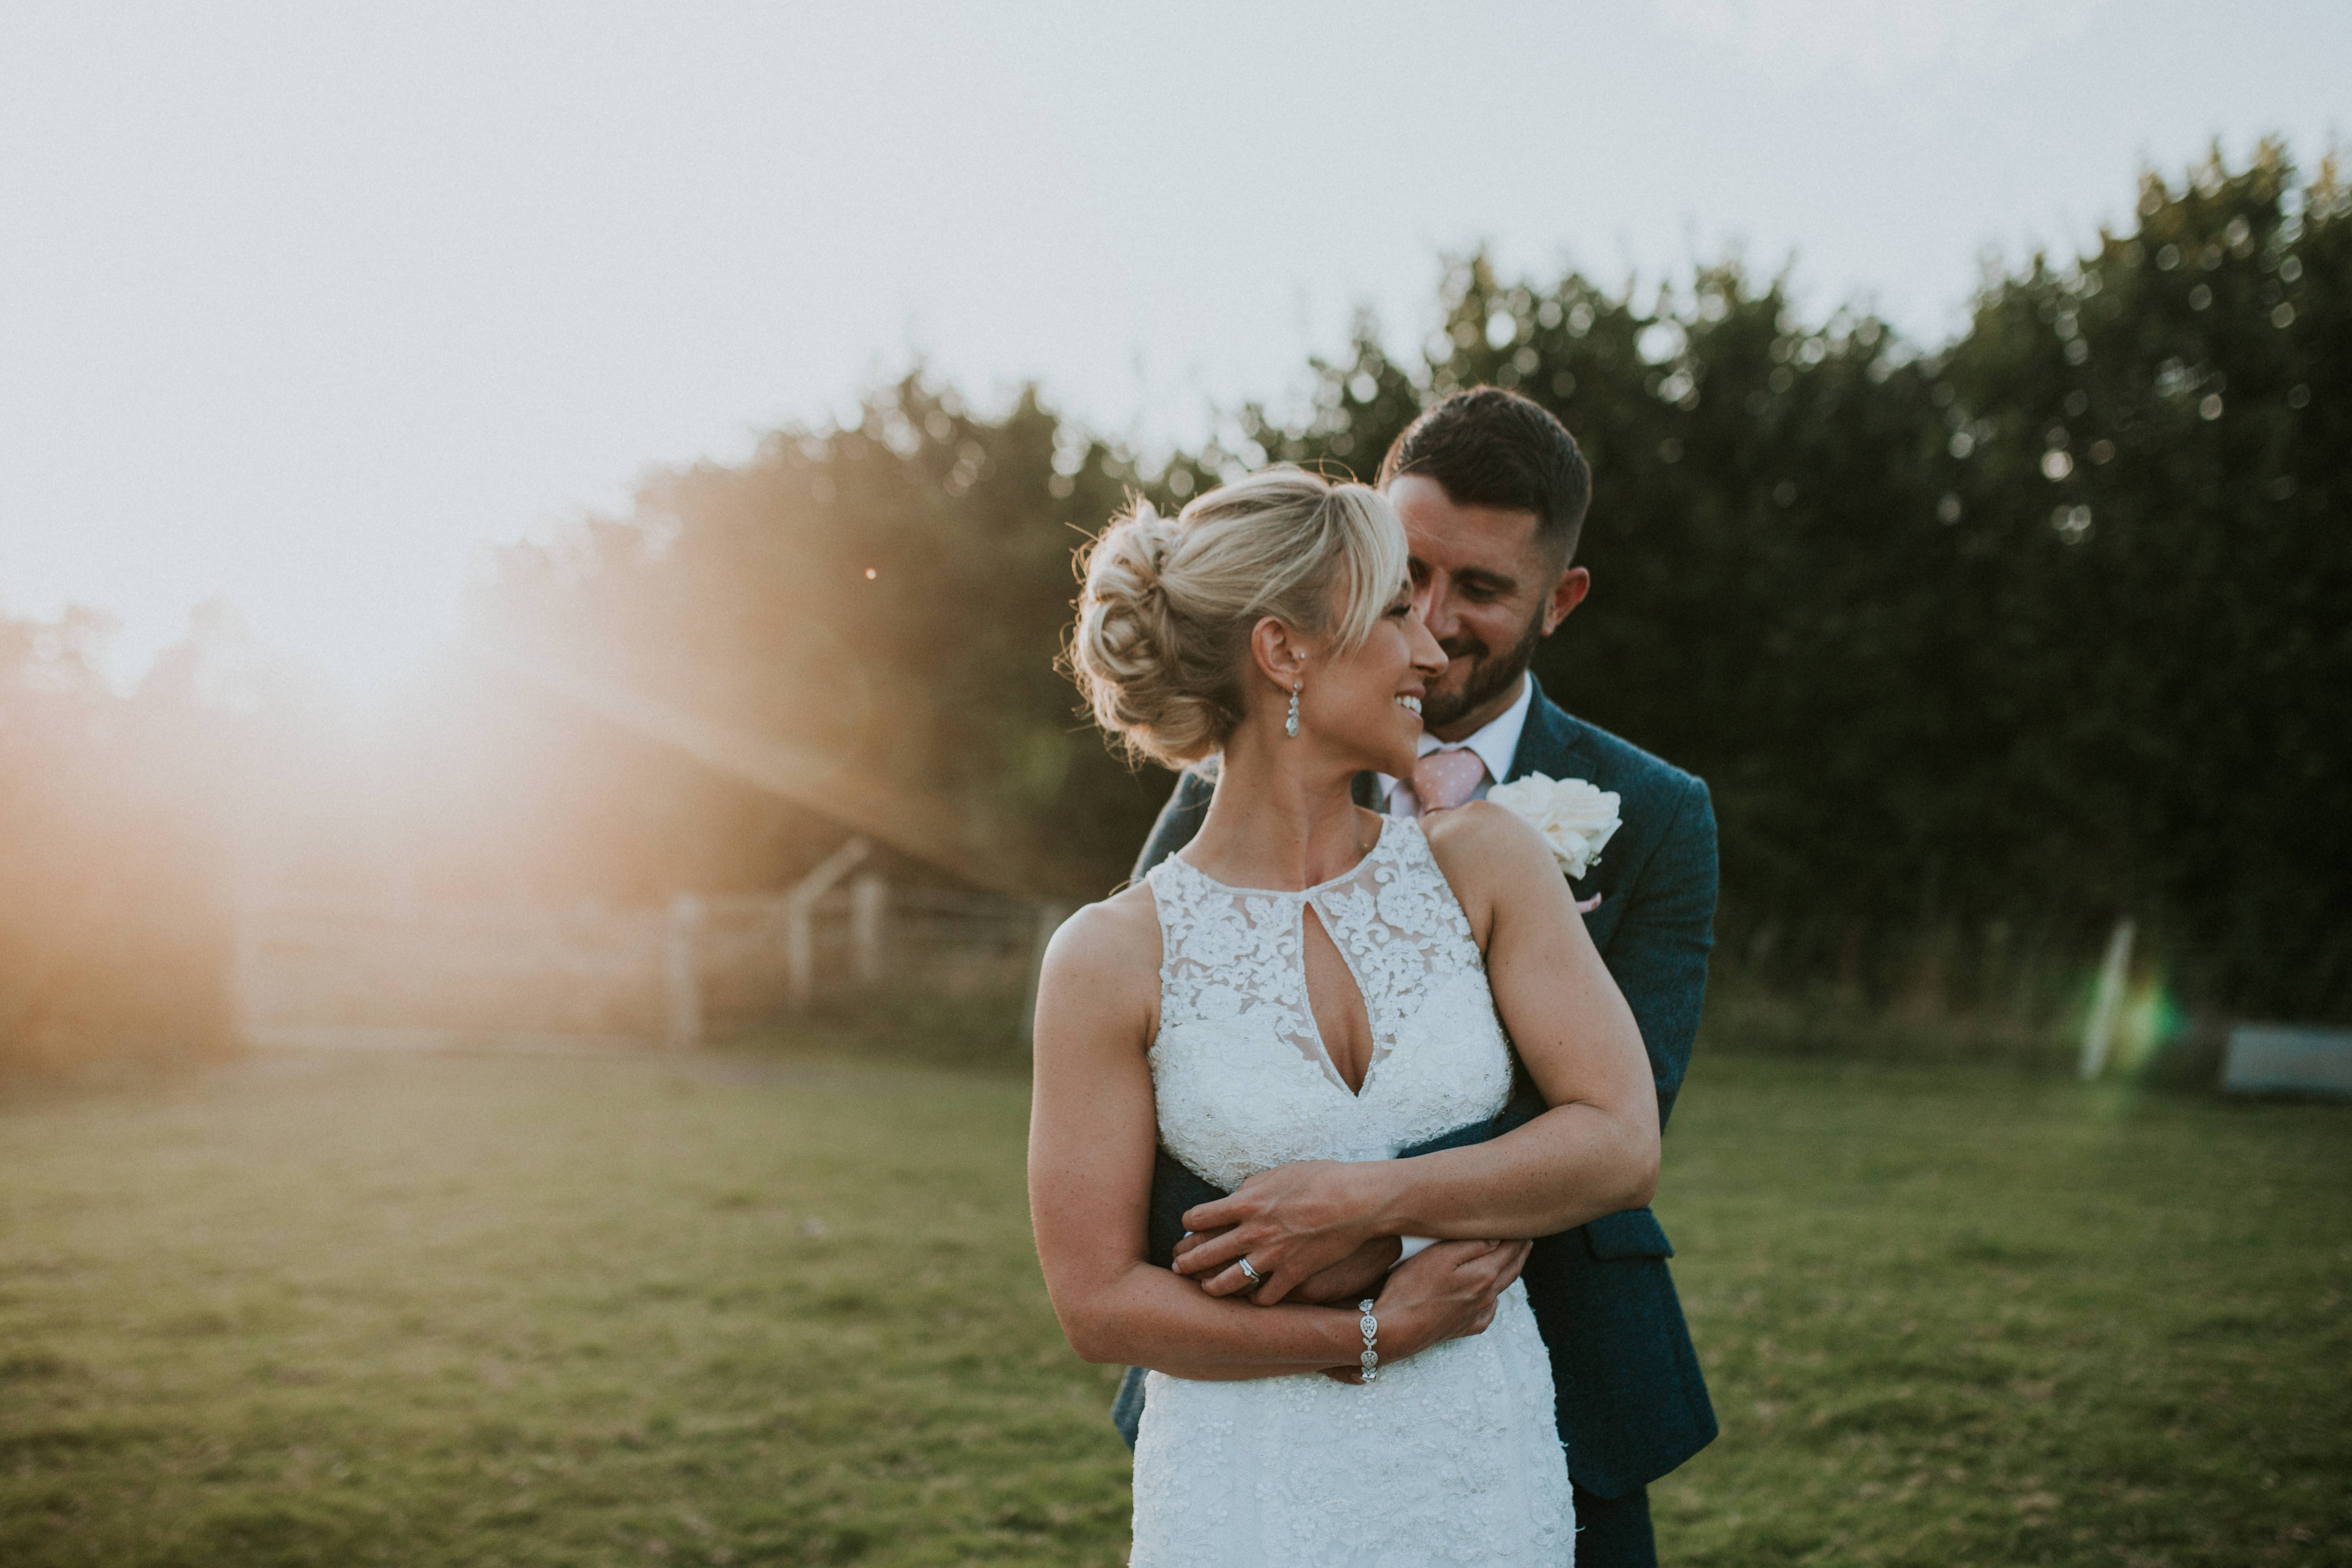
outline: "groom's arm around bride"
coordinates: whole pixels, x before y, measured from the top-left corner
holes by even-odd
[[[1423,751],[1463,752],[1458,766],[1416,770],[1414,779],[1359,778],[1359,803],[1394,815],[1421,815],[1416,785],[1432,794],[1475,772],[1471,794],[1530,774],[1587,781],[1619,796],[1621,825],[1573,889],[1591,907],[1586,927],[1634,1016],[1652,1067],[1662,1127],[1680,1090],[1699,1017],[1717,889],[1715,819],[1702,782],[1559,708],[1525,670],[1536,647],[1583,598],[1591,579],[1570,562],[1590,489],[1582,458],[1567,431],[1536,404],[1484,388],[1441,402],[1402,437],[1383,465],[1381,482],[1408,529],[1422,616],[1451,662],[1425,700]],[[1713,1438],[1716,1423],[1665,1261],[1674,1252],[1655,1217],[1643,1208],[1607,1215],[1537,1242],[1523,1277],[1553,1364],[1559,1428],[1578,1494],[1579,1561],[1593,1567],[1654,1562],[1644,1489]],[[1137,877],[1192,841],[1215,787],[1214,763],[1182,774],[1137,864]],[[1153,1194],[1154,1250],[1166,1264],[1183,1214],[1216,1192],[1163,1155]],[[1519,1102],[1494,1125],[1442,1141],[1454,1145],[1499,1136],[1544,1107]],[[1141,1379],[1131,1374],[1114,1415],[1131,1444],[1141,1411]],[[1250,1211],[1244,1199],[1207,1217],[1219,1224]],[[1424,1214],[1443,1194],[1423,1194],[1412,1206]],[[1400,1163],[1393,1180],[1412,1181],[1412,1161]]]

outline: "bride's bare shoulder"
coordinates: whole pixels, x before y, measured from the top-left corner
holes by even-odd
[[[1476,800],[1420,820],[1433,852],[1451,874],[1453,861],[1460,861],[1466,869],[1483,868],[1490,861],[1512,867],[1529,857],[1549,860],[1549,849],[1537,830],[1521,816],[1503,805],[1485,800]]]
[[[1478,799],[1423,819],[1423,827],[1434,860],[1475,924],[1485,923],[1477,918],[1496,901],[1529,890],[1551,891],[1550,884],[1559,880],[1551,850],[1538,830],[1508,807]]]
[[[1155,986],[1161,958],[1160,929],[1153,898],[1148,888],[1139,883],[1104,900],[1081,908],[1058,928],[1045,956],[1047,972],[1064,980],[1088,985],[1133,986],[1150,981]]]
[[[1160,986],[1160,938],[1150,891],[1139,886],[1082,908],[1061,925],[1048,945],[1040,973],[1033,1038],[1038,1064],[1066,1068],[1088,1062],[1102,1064],[1133,1059],[1129,1053],[1148,1047],[1157,1029]]]

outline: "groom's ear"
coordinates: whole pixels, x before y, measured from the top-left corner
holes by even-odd
[[[1591,574],[1588,569],[1574,565],[1567,570],[1555,584],[1544,611],[1543,635],[1549,637],[1584,599],[1591,587]]]

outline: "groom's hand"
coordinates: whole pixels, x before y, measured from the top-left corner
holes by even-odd
[[[1292,1292],[1293,1299],[1317,1305],[1351,1305],[1369,1295],[1377,1295],[1390,1270],[1396,1266],[1402,1251],[1402,1237],[1375,1237],[1342,1261],[1310,1277]]]
[[[1251,1177],[1234,1194],[1187,1211],[1182,1223],[1205,1238],[1175,1258],[1176,1271],[1199,1280],[1208,1293],[1217,1296],[1246,1294],[1260,1306],[1277,1304],[1318,1277],[1348,1263],[1379,1236],[1374,1222],[1381,1205],[1381,1167],[1392,1162],[1320,1162],[1289,1163]],[[1243,1258],[1248,1258],[1258,1281],[1239,1267]]]
[[[1291,1300],[1317,1305],[1352,1304],[1368,1295],[1376,1295],[1390,1270],[1397,1264],[1402,1247],[1401,1237],[1375,1237],[1341,1262],[1313,1275],[1292,1292]],[[1175,1246],[1174,1256],[1178,1259],[1223,1232],[1189,1233]]]

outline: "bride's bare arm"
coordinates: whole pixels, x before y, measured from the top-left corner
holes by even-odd
[[[1356,1362],[1362,1344],[1354,1310],[1293,1303],[1271,1313],[1205,1294],[1196,1284],[1145,1260],[1146,1221],[1156,1142],[1155,1103],[1145,1052],[1156,1025],[1160,939],[1149,894],[1140,890],[1084,910],[1063,926],[1047,951],[1039,984],[1028,1170],[1034,1231],[1051,1300],[1073,1348],[1087,1361],[1140,1365],[1197,1380],[1246,1379],[1339,1367]],[[1522,1259],[1506,1254],[1484,1258],[1465,1249],[1463,1257],[1395,1278],[1381,1293],[1381,1352],[1391,1361],[1479,1326]]]
[[[1234,1260],[1246,1254],[1266,1280],[1254,1300],[1276,1304],[1298,1285],[1384,1236],[1529,1237],[1549,1235],[1651,1201],[1658,1174],[1659,1134],[1655,1088],[1634,1018],[1596,951],[1549,848],[1533,828],[1505,808],[1478,801],[1431,819],[1428,841],[1484,948],[1489,984],[1507,1033],[1550,1110],[1519,1129],[1486,1143],[1400,1161],[1294,1163],[1263,1173],[1231,1196],[1190,1211],[1185,1222],[1196,1230],[1230,1227],[1179,1261],[1214,1295],[1236,1295],[1249,1287]]]

